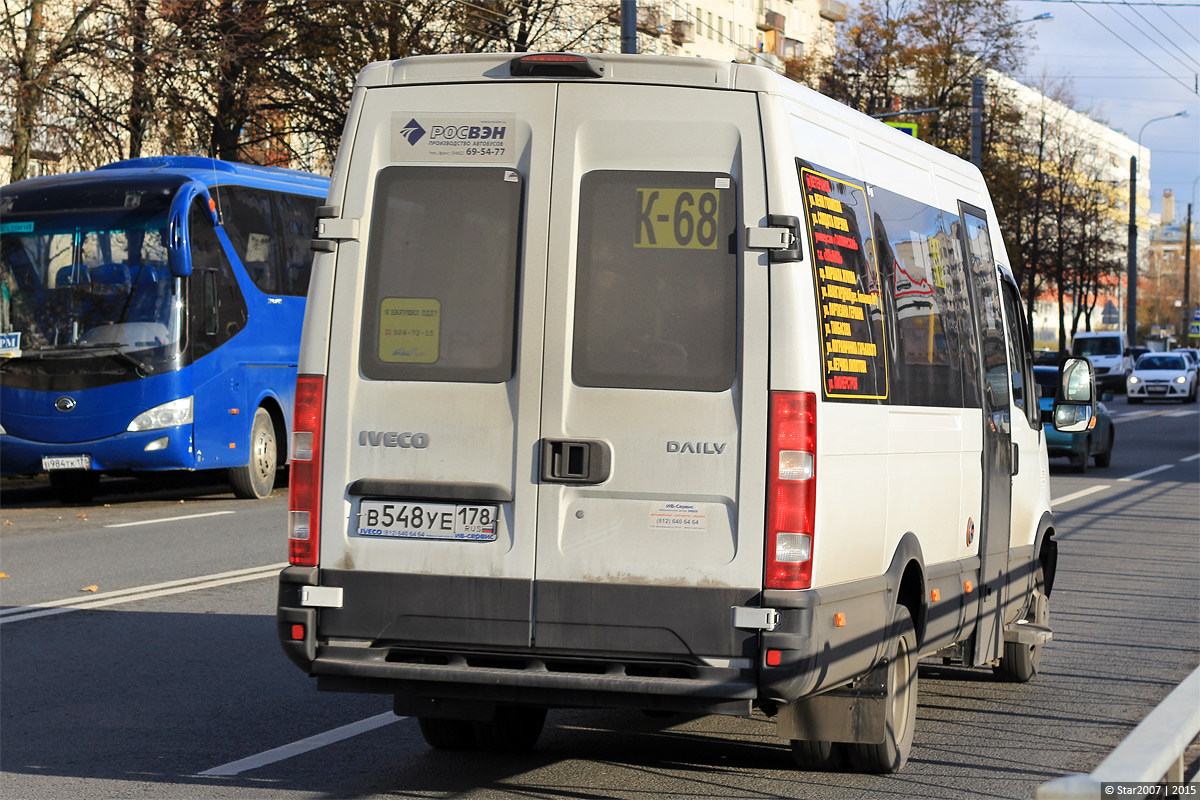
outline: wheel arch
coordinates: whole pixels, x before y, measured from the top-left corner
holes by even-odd
[[[910,531],[905,533],[895,549],[891,563],[886,573],[888,586],[895,598],[896,604],[905,606],[909,612],[916,632],[918,648],[923,644],[927,618],[925,566],[923,552],[918,537]]]

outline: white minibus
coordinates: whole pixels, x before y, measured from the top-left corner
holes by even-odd
[[[534,746],[549,708],[618,708],[773,717],[801,767],[890,773],[905,764],[913,741],[919,658],[933,654],[1022,682],[1038,671],[1057,563],[1046,454],[1026,327],[988,191],[975,167],[762,68],[690,58],[552,53],[422,56],[367,66],[357,80],[327,204],[320,212],[301,356],[290,485],[290,560],[279,585],[278,626],[285,652],[325,690],[390,694],[396,714],[414,716],[434,748],[522,751]],[[1065,362],[1055,417],[1064,429],[1085,429],[1094,406],[1094,379],[1086,360]]]

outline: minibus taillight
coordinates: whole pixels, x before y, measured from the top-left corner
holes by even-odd
[[[808,589],[811,585],[816,489],[816,395],[808,392],[772,392],[770,399],[770,443],[768,467],[768,488],[765,586],[769,589]]]
[[[297,380],[294,414],[292,453],[289,480],[289,561],[294,566],[316,566],[318,562],[321,460],[324,402],[324,377],[319,375],[300,375]]]

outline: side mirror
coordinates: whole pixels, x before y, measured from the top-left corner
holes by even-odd
[[[1054,427],[1059,431],[1069,433],[1085,431],[1094,423],[1096,395],[1094,370],[1089,360],[1083,358],[1070,358],[1065,360],[1061,368],[1054,406]]]

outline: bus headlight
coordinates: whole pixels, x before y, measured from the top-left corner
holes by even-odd
[[[140,414],[129,424],[127,431],[132,432],[146,431],[188,424],[193,422],[193,396],[188,396],[158,406]]]

